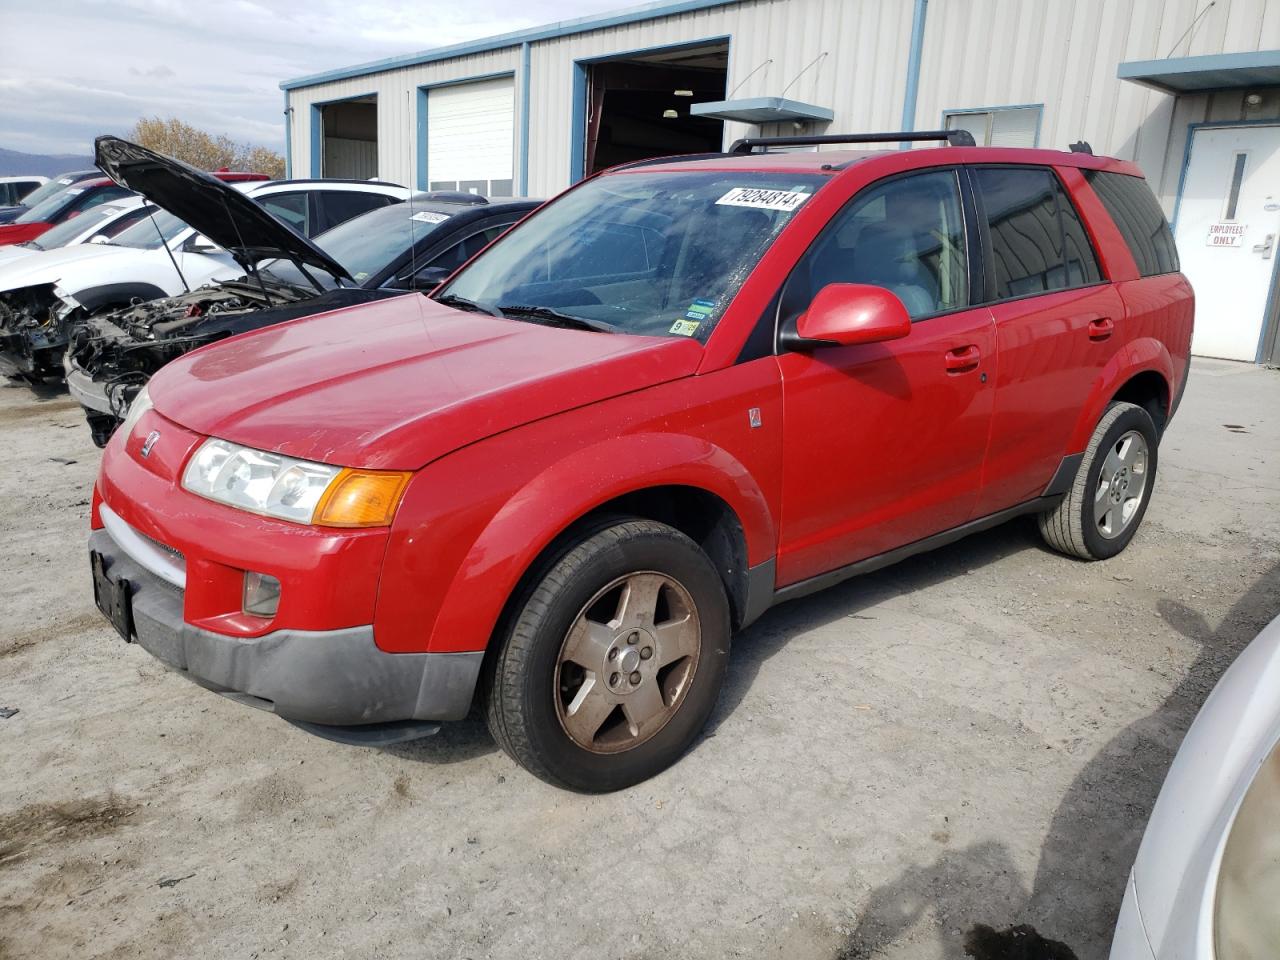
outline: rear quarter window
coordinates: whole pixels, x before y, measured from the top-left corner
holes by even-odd
[[[1143,277],[1172,273],[1179,271],[1179,261],[1171,229],[1158,202],[1144,179],[1124,174],[1087,170],[1084,176],[1099,198],[1126,242]]]

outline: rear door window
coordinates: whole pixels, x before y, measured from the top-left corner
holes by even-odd
[[[1180,266],[1172,232],[1160,206],[1145,180],[1139,177],[1093,170],[1086,170],[1086,180],[1096,193],[1127,243],[1142,277],[1178,272]]]
[[[316,231],[323,231],[371,210],[380,208],[394,202],[394,198],[380,193],[357,191],[322,190],[317,194],[319,209],[319,226]]]
[[[990,267],[995,279],[994,298],[1001,300],[1040,294],[1098,282],[1101,278],[1098,262],[1080,220],[1055,175],[1047,168],[1009,167],[975,167],[971,173],[984,210],[990,242]]]

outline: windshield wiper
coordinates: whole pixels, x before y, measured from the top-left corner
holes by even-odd
[[[569,315],[549,307],[540,306],[504,305],[497,308],[505,315],[547,321],[559,326],[605,333],[618,333],[620,328],[603,321]]]
[[[486,313],[495,317],[505,319],[505,315],[500,308],[489,305],[482,304],[464,297],[453,294],[446,294],[434,299],[438,302],[450,306],[469,311]]]

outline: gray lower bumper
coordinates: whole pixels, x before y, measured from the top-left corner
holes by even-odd
[[[330,631],[279,630],[258,638],[234,638],[194,627],[183,620],[183,591],[160,579],[132,559],[103,529],[90,536],[90,549],[102,554],[112,579],[126,578],[132,586],[132,611],[137,643],[150,653],[203,686],[227,696],[273,712],[287,719],[327,725],[355,725],[411,720],[458,720],[468,714],[484,653],[387,653],[375,646],[371,625]]]
[[[104,387],[71,361],[68,355],[63,361],[65,381],[70,394],[82,407],[102,414],[114,415]]]

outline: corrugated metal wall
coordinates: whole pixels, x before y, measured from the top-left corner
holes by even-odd
[[[939,126],[945,109],[1032,103],[1044,104],[1039,146],[1061,150],[1078,139],[1089,141],[1097,152],[1132,160],[1140,164],[1170,210],[1180,170],[1186,122],[1207,119],[1208,105],[1180,104],[1175,124],[1175,98],[1116,78],[1120,62],[1277,48],[1280,44],[1280,3],[1275,0],[1219,0],[1211,7],[1203,0],[930,0],[916,118],[917,127]],[[1243,119],[1241,94],[1217,95],[1220,119]]]
[[[1040,145],[1059,149],[1080,138],[1090,141],[1096,150],[1138,161],[1170,209],[1189,121],[1280,117],[1280,98],[1269,95],[1260,107],[1247,109],[1239,94],[1234,93],[1176,99],[1117,79],[1116,68],[1123,61],[1280,48],[1280,0],[1219,0],[1208,8],[1204,0],[929,0],[916,119],[917,128],[940,126],[943,110],[1043,102]],[[729,36],[728,90],[736,97],[781,95],[830,107],[836,115],[828,131],[897,129],[901,123],[914,0],[748,0],[735,4],[535,42],[531,46],[529,193],[547,196],[569,185],[575,61]],[[407,184],[415,180],[417,140],[416,87],[502,72],[516,74],[516,130],[520,123],[520,47],[514,47],[290,91],[293,171],[302,176],[311,170],[310,104],[372,93],[378,94],[379,176]],[[726,123],[726,141],[756,130]],[[765,134],[794,132],[766,127]]]

